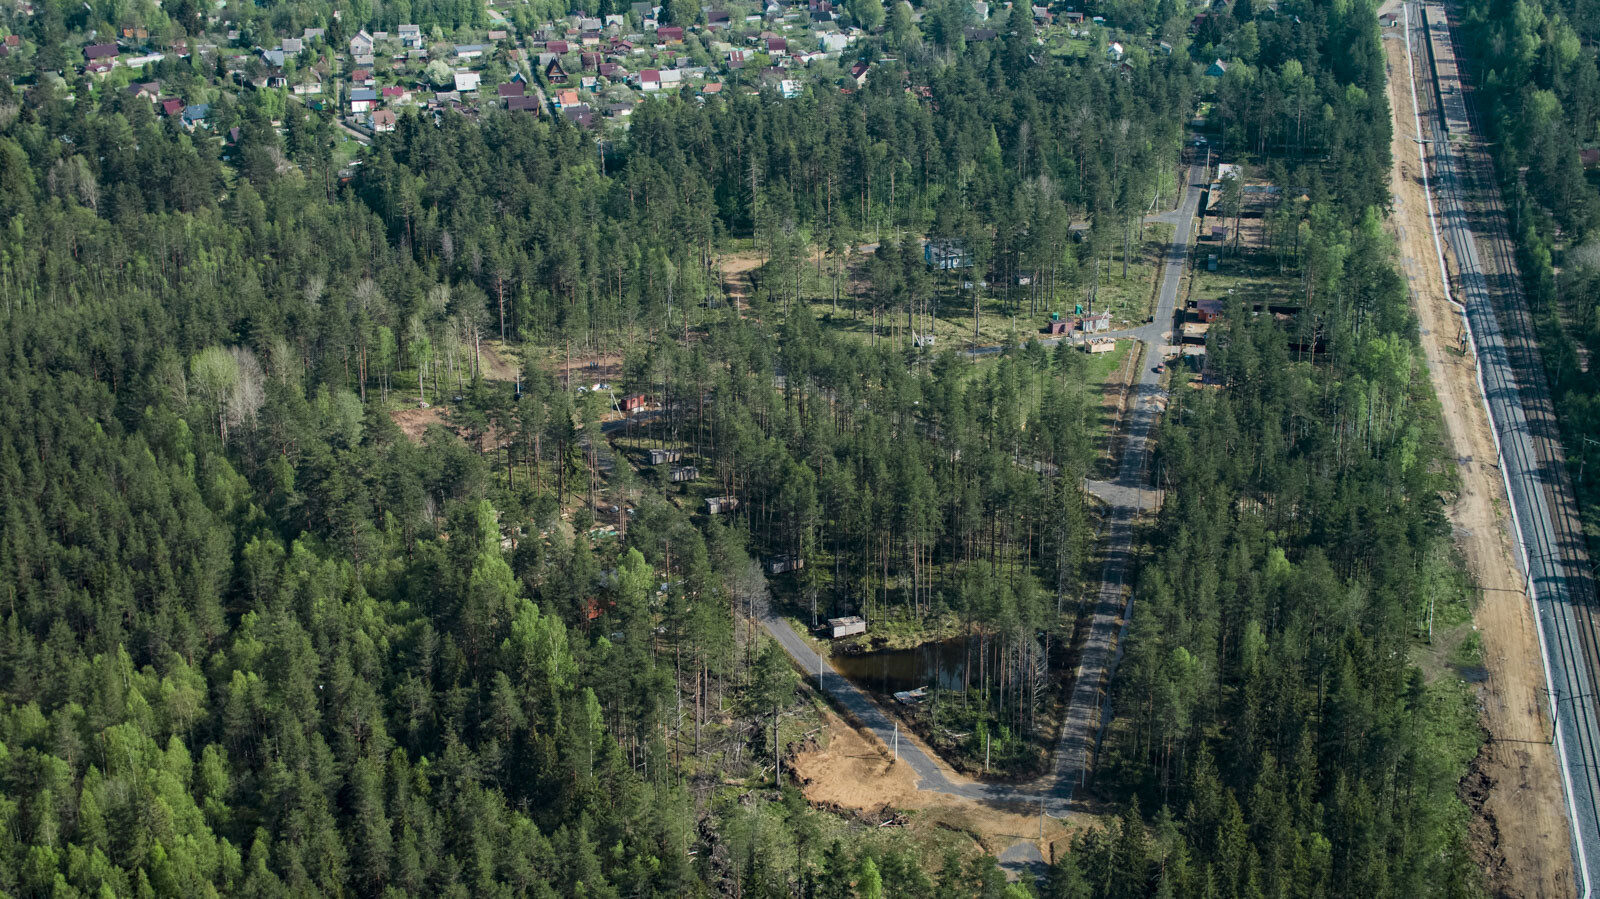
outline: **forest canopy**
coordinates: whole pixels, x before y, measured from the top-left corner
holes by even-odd
[[[1041,888],[1048,896],[1462,896],[1474,888],[1455,785],[1478,743],[1468,698],[1409,662],[1420,603],[1465,593],[1448,575],[1431,400],[1381,216],[1389,134],[1375,19],[1367,3],[1286,2],[1271,21],[1236,12],[1207,23],[1193,50],[1121,70],[1096,59],[1033,57],[1024,41],[965,42],[934,7],[925,49],[892,3],[885,40],[908,45],[859,91],[660,98],[638,107],[624,140],[601,142],[557,118],[405,116],[342,177],[329,115],[246,91],[215,106],[213,134],[239,129],[234,147],[156,116],[147,100],[80,80],[0,78],[0,892],[17,895],[863,896],[1007,896],[992,857],[928,860],[890,847],[825,840],[822,814],[767,776],[798,679],[748,616],[771,592],[759,560],[787,554],[812,562],[777,598],[797,614],[864,611],[876,619],[960,621],[996,652],[988,720],[1043,739],[1045,698],[1017,676],[1069,630],[1092,572],[1093,529],[1080,484],[1098,452],[1081,354],[1026,346],[979,370],[961,355],[851,339],[789,298],[803,266],[870,239],[879,245],[854,311],[895,323],[921,314],[932,292],[916,237],[955,234],[999,271],[1059,271],[1062,293],[1084,290],[1175,168],[1198,98],[1208,92],[1218,151],[1247,158],[1298,190],[1280,211],[1282,276],[1302,286],[1305,354],[1291,355],[1283,328],[1236,305],[1211,338],[1218,389],[1176,398],[1160,431],[1159,479],[1175,488],[1151,534],[1100,787],[1119,815],[1074,843]],[[603,404],[551,365],[570,354],[620,356],[627,383],[657,399],[662,413],[623,437],[691,448],[711,479],[743,500],[736,515],[711,518],[637,475],[602,435]],[[762,256],[761,287],[742,310],[721,292],[713,260],[734,239]],[[355,17],[459,26],[482,10],[390,2]],[[31,37],[56,52],[88,19],[46,2]],[[407,436],[389,413],[422,402],[451,405],[454,424]],[[1115,16],[1170,31],[1188,25],[1180,9],[1126,5]],[[264,4],[264,27],[299,25],[303,4]],[[204,77],[198,56],[161,63],[170,84]],[[1195,58],[1224,52],[1240,62],[1213,84]],[[593,534],[603,486],[618,525],[615,538]],[[520,371],[513,382],[487,377],[485,345]],[[1077,220],[1093,223],[1083,246],[1067,237]]]

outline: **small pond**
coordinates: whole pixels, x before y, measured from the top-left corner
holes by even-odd
[[[961,690],[964,668],[968,661],[968,641],[964,638],[953,638],[948,640],[926,643],[911,649],[878,651],[835,655],[831,660],[834,668],[861,687],[884,695],[925,687]],[[971,647],[975,665],[976,644]]]

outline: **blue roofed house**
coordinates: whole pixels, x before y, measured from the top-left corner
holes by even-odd
[[[209,104],[194,104],[184,107],[181,119],[183,125],[191,131],[203,124],[209,113]]]
[[[362,113],[369,112],[378,105],[379,99],[377,91],[370,88],[351,90],[350,97],[351,113]]]
[[[1205,76],[1216,78],[1221,78],[1226,74],[1227,66],[1220,58],[1214,61],[1205,71]]]

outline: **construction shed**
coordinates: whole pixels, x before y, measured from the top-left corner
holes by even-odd
[[[782,555],[770,559],[768,563],[769,573],[775,575],[804,569],[804,559],[800,557],[791,555]]]
[[[705,500],[709,514],[715,515],[734,510],[740,504],[737,498],[730,496],[719,496],[715,497],[709,497]]]
[[[694,466],[684,466],[673,468],[670,473],[670,482],[687,482],[697,480],[699,476],[698,468]]]
[[[828,619],[827,624],[829,635],[833,639],[865,633],[866,625],[864,619],[858,616],[845,617]]]
[[[645,408],[647,401],[645,395],[641,394],[634,394],[623,397],[620,404],[622,412],[627,413],[643,409]]]
[[[657,465],[669,462],[677,462],[681,460],[682,454],[680,450],[657,449],[650,449],[649,454],[650,464]]]

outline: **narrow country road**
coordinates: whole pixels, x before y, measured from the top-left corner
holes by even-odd
[[[1066,716],[1055,751],[1051,771],[1031,783],[1022,785],[988,784],[952,779],[916,742],[899,740],[899,756],[916,772],[918,789],[999,804],[1047,804],[1057,816],[1064,813],[1092,763],[1092,755],[1110,715],[1103,696],[1118,659],[1132,598],[1123,591],[1129,572],[1134,520],[1145,508],[1149,440],[1159,410],[1160,376],[1154,371],[1155,353],[1149,353],[1141,366],[1124,420],[1118,473],[1113,481],[1094,484],[1094,492],[1108,505],[1105,565]],[[760,623],[829,697],[886,746],[895,745],[895,724],[870,696],[836,671],[782,619],[763,611]],[[1189,253],[1194,219],[1205,172],[1202,166],[1187,169],[1188,188],[1180,207],[1169,214],[1178,222],[1166,259],[1153,322],[1118,334],[1158,348],[1167,342]]]

